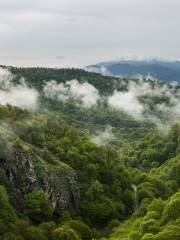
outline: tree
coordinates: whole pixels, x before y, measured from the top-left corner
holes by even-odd
[[[92,232],[89,226],[82,222],[83,221],[77,220],[72,220],[68,222],[68,225],[77,232],[78,232],[82,239],[84,240],[88,240],[92,239],[93,235],[92,237]]]
[[[103,186],[98,180],[93,182],[92,182],[87,192],[86,193],[87,200],[88,199],[91,201],[97,200],[97,199],[101,198],[101,194],[103,194]]]
[[[25,200],[24,205],[24,213],[28,216],[34,221],[38,223],[41,222],[48,220],[52,217],[53,212],[53,208],[51,206],[46,193],[42,191],[35,191],[37,192],[32,192],[28,194]]]
[[[142,238],[141,240],[154,240],[154,234],[148,233],[146,233]]]
[[[27,240],[48,240],[47,238],[43,233],[38,227],[34,227],[32,226],[30,227],[29,227],[25,233],[23,235],[24,239]]]
[[[160,227],[156,220],[154,219],[150,219],[145,221],[140,225],[140,231],[143,233],[156,233],[158,232]]]
[[[58,228],[54,230],[54,239],[57,240],[79,240],[80,238],[75,230],[71,228],[67,225],[63,225],[63,226]]]
[[[4,234],[11,230],[13,227],[13,226],[18,219],[17,215],[16,215],[14,210],[10,204],[8,198],[5,188],[2,186],[0,186],[0,237],[1,235],[3,239]]]
[[[170,200],[168,204],[166,206],[162,214],[162,222],[163,224],[171,220],[173,220],[177,219],[180,215],[180,193],[176,193]]]
[[[180,238],[180,224],[178,225],[170,225],[165,227],[161,232],[156,235],[155,236],[153,240],[179,240]]]
[[[53,232],[56,228],[56,224],[55,223],[51,221],[52,222],[44,222],[39,225],[39,229],[41,229],[41,230],[46,237],[51,240],[52,238],[53,240]]]
[[[165,205],[164,201],[160,198],[156,199],[154,199],[148,207],[148,211],[154,211],[159,213],[160,215],[162,213]]]

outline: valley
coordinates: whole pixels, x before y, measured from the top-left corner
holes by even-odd
[[[0,203],[0,237],[4,240],[48,240],[71,239],[146,240],[180,240],[180,196],[179,192],[180,182],[180,104],[180,86],[149,79],[138,79],[111,77],[79,69],[21,68],[1,66],[0,71]]]

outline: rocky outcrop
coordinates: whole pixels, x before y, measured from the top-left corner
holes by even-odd
[[[54,208],[60,209],[64,209],[72,207],[76,209],[78,208],[79,196],[79,191],[77,181],[77,177],[74,171],[68,166],[64,164],[60,163],[61,171],[60,177],[57,170],[57,172],[50,172],[46,170],[46,171],[43,178],[43,190],[47,192],[49,196],[49,198]]]
[[[41,164],[41,170],[37,172],[38,159],[33,156],[33,154],[27,154],[17,151],[16,151],[11,154],[11,158],[7,157],[3,158],[0,158],[0,184],[4,184],[7,188],[12,199],[11,193],[17,195],[17,199],[22,199],[29,193],[33,191],[42,190],[47,192],[50,201],[53,207],[58,210],[73,208],[76,209],[78,208],[79,196],[79,192],[77,180],[77,177],[74,170],[67,165],[62,163],[58,160],[56,164],[49,167],[48,163]]]

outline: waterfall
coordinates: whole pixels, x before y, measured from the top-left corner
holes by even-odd
[[[138,210],[138,197],[137,186],[133,184],[132,187],[132,188],[134,192],[134,211],[137,212]]]

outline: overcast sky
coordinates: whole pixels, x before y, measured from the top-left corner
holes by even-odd
[[[81,67],[90,64],[113,59],[119,58],[123,56],[135,55],[139,57],[150,57],[154,56],[158,57],[174,59],[180,59],[180,0],[0,0],[0,64],[31,66],[37,65],[42,66],[52,66],[61,67],[68,66]]]

